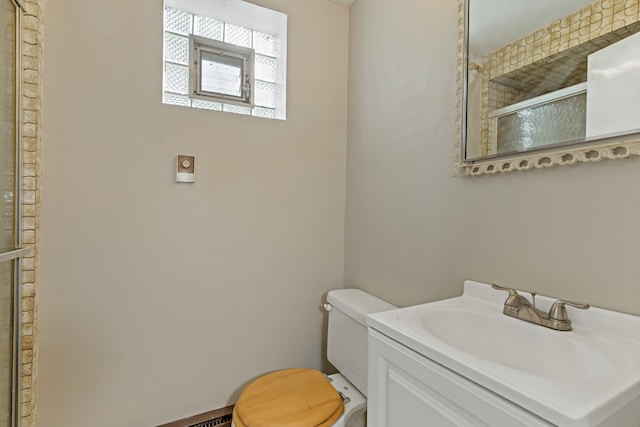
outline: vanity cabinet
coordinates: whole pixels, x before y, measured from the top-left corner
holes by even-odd
[[[378,332],[370,327],[369,332],[368,427],[428,426],[433,427],[495,427],[499,426],[518,427],[548,427],[554,425],[477,384]]]
[[[572,427],[640,427],[640,317],[594,307],[570,311],[573,330],[562,332],[504,315],[504,295],[495,291],[491,285],[465,280],[463,296],[371,314],[366,318],[369,327],[368,348],[368,427],[426,426],[431,427],[534,427],[549,426]],[[537,295],[538,307],[546,312],[555,300],[549,297]]]

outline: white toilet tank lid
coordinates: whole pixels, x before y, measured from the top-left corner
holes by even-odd
[[[328,303],[356,320],[366,326],[366,317],[370,314],[396,309],[397,307],[361,290],[355,289],[340,289],[329,291],[327,298]]]

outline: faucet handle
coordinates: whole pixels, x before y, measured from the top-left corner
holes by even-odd
[[[518,293],[515,289],[504,287],[497,285],[495,283],[491,285],[493,289],[507,291],[509,292],[509,297],[513,297],[519,295]]]
[[[516,308],[527,305],[530,305],[529,301],[523,296],[518,293],[515,289],[504,287],[495,284],[491,284],[492,287],[497,290],[501,290],[509,292],[509,296],[507,298],[505,302],[505,311],[509,305],[510,306]]]
[[[566,310],[565,305],[569,305],[576,308],[582,309],[586,309],[590,308],[590,304],[583,304],[568,302],[569,301],[556,300],[552,305],[549,311],[549,317],[554,320],[568,320],[568,315]]]

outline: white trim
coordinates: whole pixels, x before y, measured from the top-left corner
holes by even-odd
[[[587,91],[587,81],[573,86],[568,87],[552,92],[533,98],[495,110],[489,115],[493,118],[498,118],[498,117],[513,113],[520,110],[556,101],[582,93]]]
[[[218,20],[230,23],[234,25],[273,35],[286,40],[287,20],[287,15],[283,13],[240,0],[165,0],[165,7],[169,7],[189,12],[193,14],[214,18]]]

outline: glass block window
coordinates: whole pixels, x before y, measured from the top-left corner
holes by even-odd
[[[278,36],[218,20],[215,16],[203,16],[172,7],[164,7],[164,58],[163,103],[215,111],[223,111],[266,118],[284,118],[283,114],[277,114],[278,99],[285,99],[286,82],[279,80],[286,74],[280,67],[278,52],[279,43]],[[201,44],[219,46],[226,44],[237,47],[235,52],[253,52],[252,62],[248,70],[253,80],[253,88],[251,94],[253,104],[243,105],[238,99],[244,97],[242,89],[247,87],[242,75],[248,69],[240,54],[228,55],[205,49],[201,51],[198,64],[199,76],[189,71],[190,62],[194,56],[194,39]],[[227,99],[207,99],[206,92],[223,94]]]

